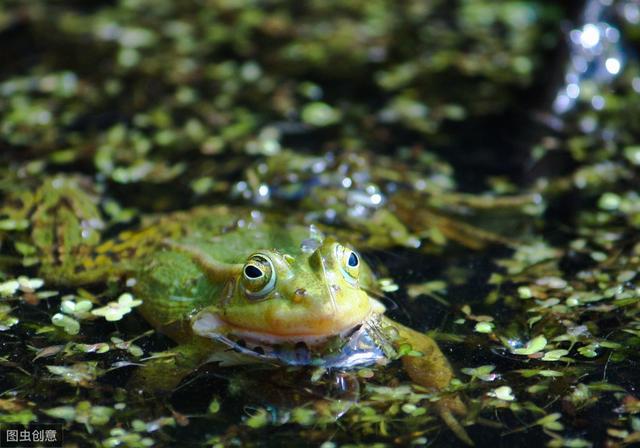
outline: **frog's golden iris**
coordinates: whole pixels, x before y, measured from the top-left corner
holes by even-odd
[[[249,258],[243,269],[242,285],[246,296],[249,300],[260,300],[266,298],[274,290],[277,279],[277,275],[273,265],[268,256],[261,254],[255,254]]]

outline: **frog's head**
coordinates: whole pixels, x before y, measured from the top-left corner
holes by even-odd
[[[371,272],[355,251],[331,239],[327,239],[310,249],[294,256],[274,250],[259,250],[250,255],[243,265],[239,265],[227,281],[221,298],[216,307],[203,310],[194,318],[193,327],[196,333],[205,336],[211,336],[223,332],[265,342],[305,341],[311,342],[347,332],[364,321],[374,312],[382,312],[384,308],[361,288],[363,278]]]

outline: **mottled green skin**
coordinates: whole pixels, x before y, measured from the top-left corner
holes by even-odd
[[[311,236],[309,227],[295,224],[296,219],[274,215],[262,215],[248,210],[223,206],[198,208],[185,212],[178,212],[147,220],[140,230],[123,232],[117,238],[100,243],[98,233],[101,222],[95,199],[78,188],[83,179],[55,178],[46,182],[35,194],[19,193],[15,202],[19,207],[5,207],[4,213],[30,221],[30,236],[22,241],[34,246],[40,254],[41,274],[50,284],[77,285],[126,278],[133,287],[136,298],[142,299],[141,313],[153,327],[173,338],[179,345],[171,350],[174,356],[158,358],[149,362],[134,375],[133,384],[148,390],[172,390],[182,378],[207,359],[218,347],[211,340],[194,335],[190,321],[200,310],[211,307],[226,310],[250,310],[250,304],[237,294],[231,302],[221,301],[223,287],[235,278],[228,275],[205,275],[206,267],[194,257],[194,249],[218,263],[242,264],[255,250],[271,250],[274,254],[286,253],[292,256],[290,271],[294,275],[278,287],[284,310],[291,305],[286,301],[297,302],[294,292],[298,275],[304,276],[306,288],[312,292],[309,303],[319,305],[306,308],[310,317],[327,315],[322,309],[327,299],[316,293],[331,287],[337,292],[332,301],[339,303],[337,317],[342,309],[349,309],[350,298],[360,300],[368,296],[363,288],[372,286],[372,274],[363,262],[360,282],[350,287],[335,279],[340,277],[335,259],[324,266],[322,272],[316,269],[309,255],[301,256],[300,243]],[[453,377],[452,369],[435,342],[425,335],[385,318],[380,324],[395,333],[394,344],[408,343],[424,356],[404,356],[402,360],[407,373],[415,383],[438,390],[446,388]],[[451,413],[464,414],[465,408],[460,399],[454,396],[441,399],[437,404],[440,414],[461,439],[471,442]],[[280,328],[266,328],[263,322],[263,333],[280,332]],[[363,320],[369,313],[365,307],[359,305],[354,309],[362,311]],[[332,246],[318,248],[326,255]],[[347,235],[352,240],[357,240],[357,235]],[[277,270],[286,272],[282,265]]]
[[[180,378],[207,357],[212,347],[211,342],[192,333],[189,322],[198,311],[208,307],[219,308],[224,312],[225,307],[238,306],[235,296],[229,304],[224,302],[223,283],[212,282],[203,274],[201,266],[194,262],[193,254],[177,249],[165,249],[151,254],[138,272],[136,295],[144,299],[142,313],[153,326],[170,335],[175,340],[182,343],[177,349],[178,356],[171,367],[175,378]],[[292,256],[292,264],[301,264],[311,256],[301,252],[300,243],[311,236],[308,227],[295,225],[252,223],[246,216],[243,220],[243,227],[228,229],[228,223],[211,209],[212,214],[200,225],[194,220],[184,227],[183,237],[177,243],[200,251],[218,262],[227,263],[243,263],[254,251],[269,248],[277,248],[279,252]],[[402,360],[405,370],[415,383],[438,390],[446,388],[454,375],[446,358],[432,339],[422,334],[384,317],[381,325],[397,334],[394,344],[408,343],[424,356],[404,356]],[[465,406],[456,395],[441,399],[437,405],[440,415],[462,441],[472,444],[468,436],[452,414],[462,415],[466,413]],[[151,366],[141,370],[142,381],[148,383],[172,384],[167,373],[165,364],[156,369]],[[373,276],[366,264],[362,262],[360,282],[354,290],[373,287]],[[315,282],[334,282],[329,278],[338,270],[335,265],[329,264],[330,272],[315,277]],[[212,232],[214,219],[220,227],[217,232]],[[356,300],[355,291],[344,298]],[[281,298],[288,302],[291,297],[285,296]],[[276,332],[277,328],[262,328]],[[316,252],[324,250],[324,243]],[[245,306],[257,306],[241,302]]]
[[[178,341],[185,341],[192,337],[188,320],[203,307],[217,304],[225,283],[216,284],[209,281],[189,255],[177,250],[164,248],[147,257],[135,271],[136,284],[134,288],[136,296],[145,299],[141,311],[146,320]],[[300,251],[300,242],[310,236],[308,227],[259,224],[225,231],[225,224],[231,224],[225,218],[212,213],[211,220],[217,220],[221,224],[217,235],[213,237],[204,233],[212,230],[212,221],[208,222],[204,229],[196,222],[186,228],[186,235],[176,242],[197,247],[217,261],[225,263],[241,263],[256,250],[267,248],[277,248],[281,251],[296,256]]]

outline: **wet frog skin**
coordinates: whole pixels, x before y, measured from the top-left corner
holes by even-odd
[[[384,306],[367,292],[376,289],[372,271],[355,251],[331,238],[321,240],[309,237],[309,228],[305,226],[268,224],[260,214],[253,214],[257,219],[244,219],[224,233],[212,236],[192,226],[181,240],[164,240],[164,248],[150,255],[138,273],[135,289],[136,295],[144,300],[142,314],[154,326],[183,344],[184,359],[182,365],[173,368],[177,379],[205,361],[210,354],[210,340],[219,341],[223,338],[241,339],[244,344],[263,346],[304,344],[312,348],[332,337],[346,338],[353,329],[364,324],[385,335],[386,342],[396,346],[407,343],[423,356],[402,356],[403,366],[414,383],[437,391],[446,388],[453,377],[451,367],[435,342],[427,336],[384,317]],[[464,405],[455,396],[441,399],[438,405],[440,414],[462,439],[469,440],[452,414],[464,415]],[[152,381],[155,374],[149,369],[146,381]],[[160,382],[167,384],[166,368]]]
[[[372,271],[357,253],[345,244],[310,232],[309,226],[290,224],[287,218],[271,216],[249,210],[224,207],[205,207],[163,216],[137,231],[121,233],[117,238],[88,248],[95,238],[73,240],[73,232],[87,225],[87,216],[78,223],[73,223],[78,202],[62,201],[62,206],[49,208],[47,218],[33,226],[34,240],[43,249],[56,247],[56,253],[42,258],[41,274],[50,282],[61,284],[80,284],[124,277],[138,299],[142,299],[141,314],[152,326],[179,343],[171,352],[176,356],[152,360],[134,374],[134,383],[146,389],[172,389],[187,375],[221,349],[228,350],[221,341],[227,340],[247,342],[265,347],[302,344],[313,350],[331,340],[347,339],[360,327],[377,334],[374,342],[394,347],[408,344],[422,356],[403,355],[402,362],[405,370],[414,383],[436,391],[445,389],[453,378],[453,372],[446,358],[432,339],[385,317],[384,306],[369,294],[376,289]],[[470,444],[469,437],[453,415],[465,415],[465,406],[457,396],[445,396],[436,403],[439,414],[461,439]],[[61,248],[55,245],[55,240],[67,244]],[[335,367],[342,367],[339,360]]]

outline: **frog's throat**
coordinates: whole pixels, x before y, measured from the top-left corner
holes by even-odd
[[[192,328],[195,334],[204,337],[215,339],[221,336],[231,335],[249,340],[256,343],[269,344],[276,344],[296,342],[303,342],[311,346],[321,344],[331,337],[347,335],[356,327],[376,315],[384,314],[385,308],[379,301],[371,298],[371,310],[369,314],[363,318],[355,322],[351,322],[347,325],[334,331],[321,334],[292,334],[282,335],[252,330],[237,326],[226,322],[218,313],[208,310],[204,310],[197,314],[192,323]]]

